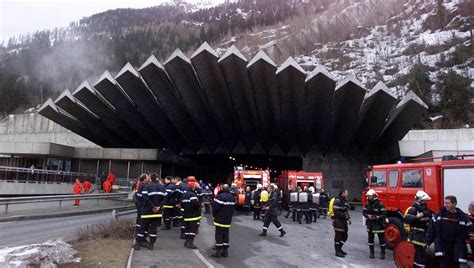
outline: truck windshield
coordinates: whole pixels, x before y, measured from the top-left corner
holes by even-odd
[[[372,187],[385,187],[386,185],[386,172],[384,171],[372,171],[371,177],[370,178],[369,185]]]

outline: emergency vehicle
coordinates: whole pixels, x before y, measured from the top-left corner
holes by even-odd
[[[236,185],[238,192],[238,200],[237,205],[241,206],[244,204],[245,196],[245,189],[248,185],[251,190],[255,190],[258,184],[264,185],[268,185],[270,182],[270,170],[246,170],[241,167],[236,167],[234,170],[234,182]]]
[[[368,189],[375,189],[379,199],[386,208],[388,219],[388,223],[385,230],[385,238],[387,243],[391,248],[396,247],[394,256],[398,266],[403,267],[404,263],[413,262],[412,249],[408,243],[399,243],[406,239],[407,235],[403,221],[404,214],[414,201],[417,190],[424,190],[431,198],[427,203],[429,209],[435,213],[444,205],[444,196],[451,195],[456,195],[458,203],[457,207],[466,212],[470,202],[474,200],[474,158],[471,156],[445,156],[441,158],[419,159],[415,159],[415,161],[426,161],[430,160],[431,162],[402,163],[371,166],[366,171],[366,176],[367,188],[361,193],[364,207],[367,201],[365,194]]]
[[[305,186],[309,187],[313,186],[315,189],[315,194],[324,187],[323,174],[320,172],[291,171],[290,171],[283,171],[281,175],[278,177],[277,186],[282,190],[283,194],[283,202],[286,207],[288,206],[289,185],[291,185],[296,189],[298,186],[302,188]],[[316,201],[319,202],[319,197]]]

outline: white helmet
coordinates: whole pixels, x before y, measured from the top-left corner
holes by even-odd
[[[236,187],[238,185],[236,183],[232,183],[231,187]]]
[[[366,192],[366,196],[370,196],[377,195],[377,194],[374,189],[370,189]]]
[[[314,188],[315,187],[311,186],[309,187],[309,191],[314,192]]]
[[[257,189],[261,189],[263,186],[261,184],[257,184]]]
[[[417,200],[431,200],[431,197],[425,192],[420,190],[419,192],[418,190],[415,196]]]

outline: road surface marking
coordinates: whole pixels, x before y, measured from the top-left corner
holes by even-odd
[[[193,250],[194,252],[203,263],[209,268],[214,268],[214,266],[198,251],[200,250],[195,249]]]
[[[132,247],[130,251],[129,257],[127,262],[127,266],[125,267],[130,268],[131,268],[131,265],[132,259],[134,252],[134,248]]]

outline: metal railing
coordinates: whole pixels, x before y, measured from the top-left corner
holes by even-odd
[[[9,205],[33,203],[55,202],[59,202],[60,209],[62,205],[62,201],[78,200],[82,200],[97,199],[97,205],[100,199],[104,199],[120,197],[128,197],[129,193],[124,193],[97,194],[79,195],[61,195],[29,197],[20,197],[4,198],[0,198],[0,206],[3,205],[5,206],[5,214],[7,214]]]
[[[112,218],[116,220],[123,216],[137,213],[137,209],[135,209],[131,208],[133,209],[119,210],[113,210],[112,213]]]
[[[40,169],[25,168],[4,166],[0,166],[0,180],[13,181],[23,182],[48,183],[74,183],[76,179],[84,180],[86,179],[94,184],[96,180],[95,174],[60,171]]]

